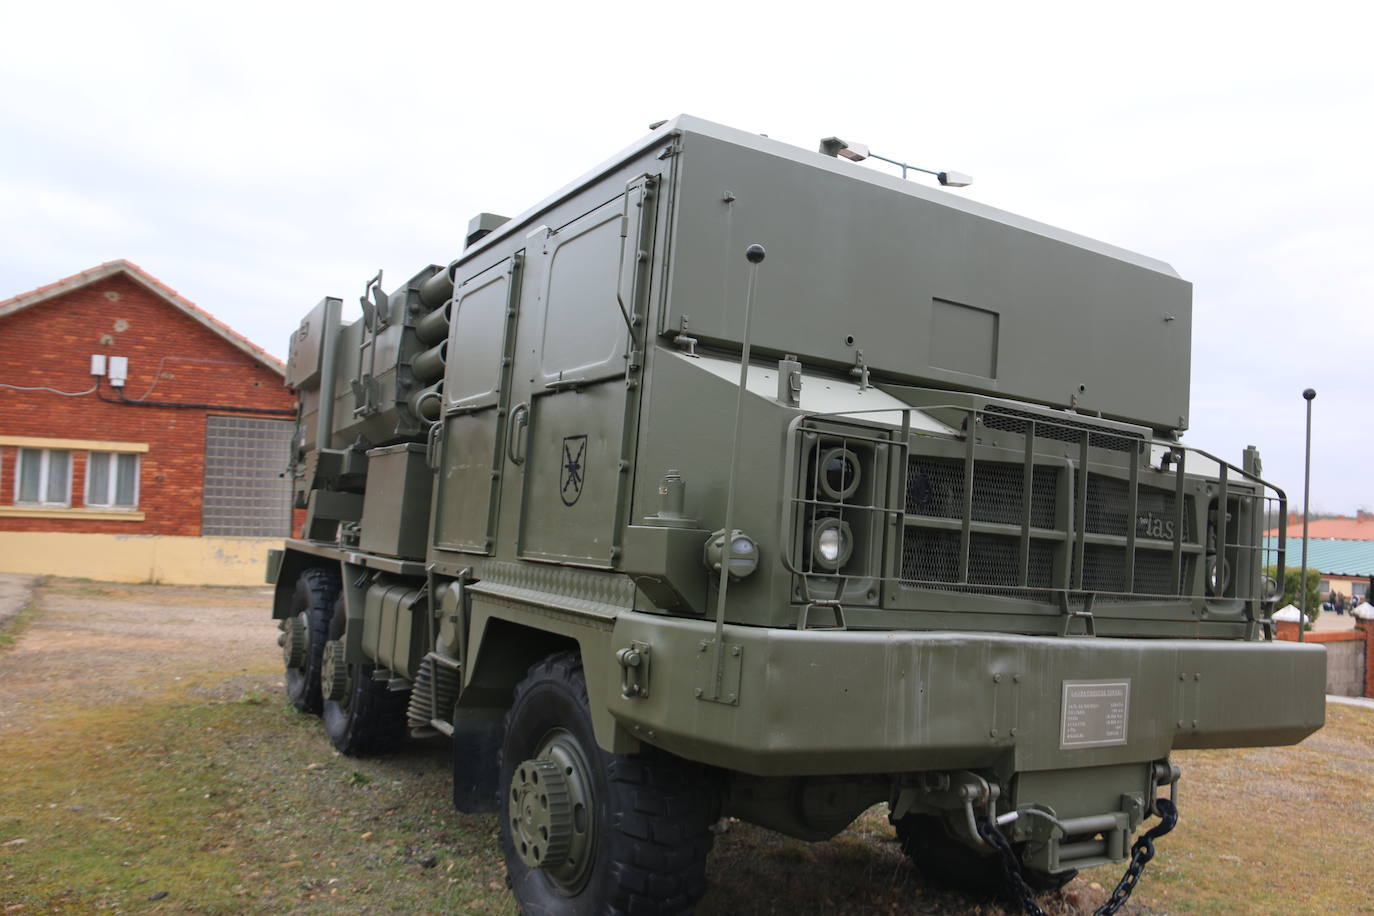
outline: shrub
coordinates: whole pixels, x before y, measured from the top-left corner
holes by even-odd
[[[1299,599],[1299,590],[1302,579],[1302,567],[1286,567],[1284,571],[1284,585],[1283,594],[1276,604],[1277,609],[1291,604],[1296,607],[1301,607]],[[1315,622],[1321,611],[1321,602],[1319,588],[1321,573],[1308,566],[1306,579],[1307,589],[1307,601],[1306,606],[1309,622]],[[1265,575],[1276,578],[1276,566],[1268,566],[1265,570]]]

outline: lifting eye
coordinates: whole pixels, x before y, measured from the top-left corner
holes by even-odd
[[[833,500],[842,500],[850,498],[858,489],[861,477],[860,465],[857,456],[849,449],[842,447],[830,447],[821,452],[819,463],[819,488],[826,497]]]

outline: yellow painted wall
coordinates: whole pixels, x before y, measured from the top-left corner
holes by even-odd
[[[267,549],[282,546],[282,538],[189,537],[41,532],[0,532],[0,572],[58,575],[114,582],[228,586],[264,585]]]

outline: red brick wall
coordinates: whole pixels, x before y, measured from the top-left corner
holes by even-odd
[[[294,397],[282,386],[282,377],[127,276],[116,275],[0,319],[0,383],[28,387],[45,386],[67,391],[84,391],[92,386],[89,364],[92,353],[129,358],[129,371],[124,393],[128,398],[142,398],[157,378],[148,400],[287,410],[294,409]],[[200,535],[205,415],[215,410],[140,407],[102,402],[95,394],[73,397],[0,388],[0,435],[142,442],[151,446],[141,457],[139,508],[147,517],[143,522],[0,517],[0,531],[52,531],[125,534]],[[14,505],[17,448],[0,446],[0,506]],[[73,453],[71,506],[83,507],[86,453]],[[109,399],[115,396],[104,378],[99,392]]]
[[[1317,643],[1356,641],[1364,643],[1364,674],[1363,697],[1374,698],[1374,621],[1357,621],[1354,629],[1337,631],[1308,631],[1303,633],[1303,641]],[[1280,640],[1291,641],[1298,641],[1298,625],[1296,621],[1276,621],[1275,637]]]

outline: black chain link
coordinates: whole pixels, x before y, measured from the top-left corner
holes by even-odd
[[[1094,916],[1112,916],[1131,896],[1143,872],[1145,866],[1155,855],[1154,840],[1170,832],[1178,822],[1177,807],[1169,799],[1155,798],[1155,808],[1161,818],[1161,822],[1148,830],[1134,842],[1129,865],[1107,901],[1094,912]],[[976,824],[980,837],[997,851],[1009,892],[1020,902],[1024,912],[1030,916],[1047,916],[1035,901],[1033,892],[1024,880],[1019,859],[1006,838],[990,818]]]

